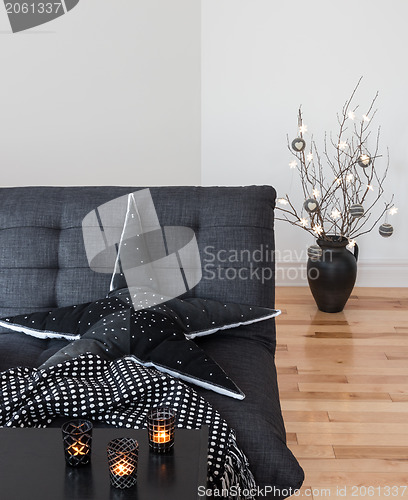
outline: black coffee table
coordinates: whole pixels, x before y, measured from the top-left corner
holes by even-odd
[[[192,500],[203,497],[198,495],[198,487],[206,485],[208,436],[207,426],[199,430],[176,429],[174,451],[167,455],[155,455],[149,451],[147,430],[137,430],[110,428],[93,428],[92,462],[85,466],[74,468],[65,465],[61,430],[53,428],[39,429],[15,428],[0,428],[0,495],[3,500],[182,500]],[[134,437],[139,443],[138,485],[126,490],[119,490],[110,486],[106,450],[108,441],[117,437]]]

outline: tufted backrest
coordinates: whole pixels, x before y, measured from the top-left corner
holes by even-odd
[[[133,187],[19,187],[0,189],[0,317],[95,300],[105,295],[109,288],[110,275],[94,272],[89,267],[85,251],[82,232],[82,220],[93,209],[115,198],[143,188]],[[249,186],[245,187],[154,187],[150,189],[160,223],[164,226],[190,226],[195,232],[200,252],[203,274],[201,281],[188,295],[272,307],[274,303],[273,253],[274,249],[273,212],[275,201],[275,190],[269,186]]]

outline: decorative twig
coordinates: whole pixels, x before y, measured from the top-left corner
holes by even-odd
[[[377,160],[382,157],[379,153],[380,127],[377,132],[373,153],[371,155],[368,145],[371,134],[369,127],[376,114],[374,106],[378,97],[378,91],[358,125],[355,121],[349,132],[348,122],[354,120],[358,106],[352,107],[352,102],[361,82],[361,77],[337,117],[339,129],[335,137],[325,134],[323,156],[328,172],[326,178],[322,157],[312,136],[310,143],[310,155],[306,153],[306,147],[299,151],[293,148],[289,138],[287,136],[288,148],[297,160],[297,167],[305,200],[310,198],[315,201],[318,207],[316,211],[309,211],[307,217],[303,217],[303,207],[300,215],[288,195],[283,199],[277,201],[289,206],[287,208],[277,207],[283,214],[283,218],[276,218],[288,222],[293,225],[301,227],[308,232],[324,240],[330,240],[334,237],[347,238],[356,238],[371,231],[393,205],[393,196],[368,230],[361,231],[371,219],[372,210],[384,194],[384,184],[389,168],[389,154],[387,150],[387,164],[382,176],[377,170]],[[301,106],[298,112],[299,137],[303,141],[305,128],[303,121]],[[349,209],[354,205],[362,205],[364,210],[363,217],[355,218]],[[368,204],[368,196],[374,189],[373,182],[377,191],[373,201]],[[329,151],[329,146],[334,150],[334,154]]]

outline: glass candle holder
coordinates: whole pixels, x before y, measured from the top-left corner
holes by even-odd
[[[62,427],[62,431],[65,457],[66,463],[72,466],[76,466],[88,464],[91,458],[92,432],[93,425],[89,420],[77,419],[65,423]]]
[[[175,415],[174,411],[167,407],[158,407],[153,409],[149,412],[147,420],[149,444],[151,450],[156,453],[166,453],[170,451],[174,444],[175,420]]]
[[[108,442],[107,452],[111,486],[122,489],[129,488],[136,484],[137,480],[138,452],[138,442],[132,438],[118,438]]]

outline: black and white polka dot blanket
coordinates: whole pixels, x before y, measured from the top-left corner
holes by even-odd
[[[152,406],[169,405],[177,411],[177,427],[191,429],[198,428],[202,425],[209,425],[208,472],[208,486],[214,489],[228,489],[232,486],[248,491],[256,486],[246,458],[236,443],[234,432],[211,406],[192,389],[177,379],[151,368],[147,368],[135,363],[129,355],[112,361],[105,360],[97,355],[88,353],[42,370],[23,367],[11,369],[0,374],[0,385],[2,397],[0,401],[0,425],[7,427],[47,427],[57,416],[84,417],[125,428],[144,428],[147,414]]]

